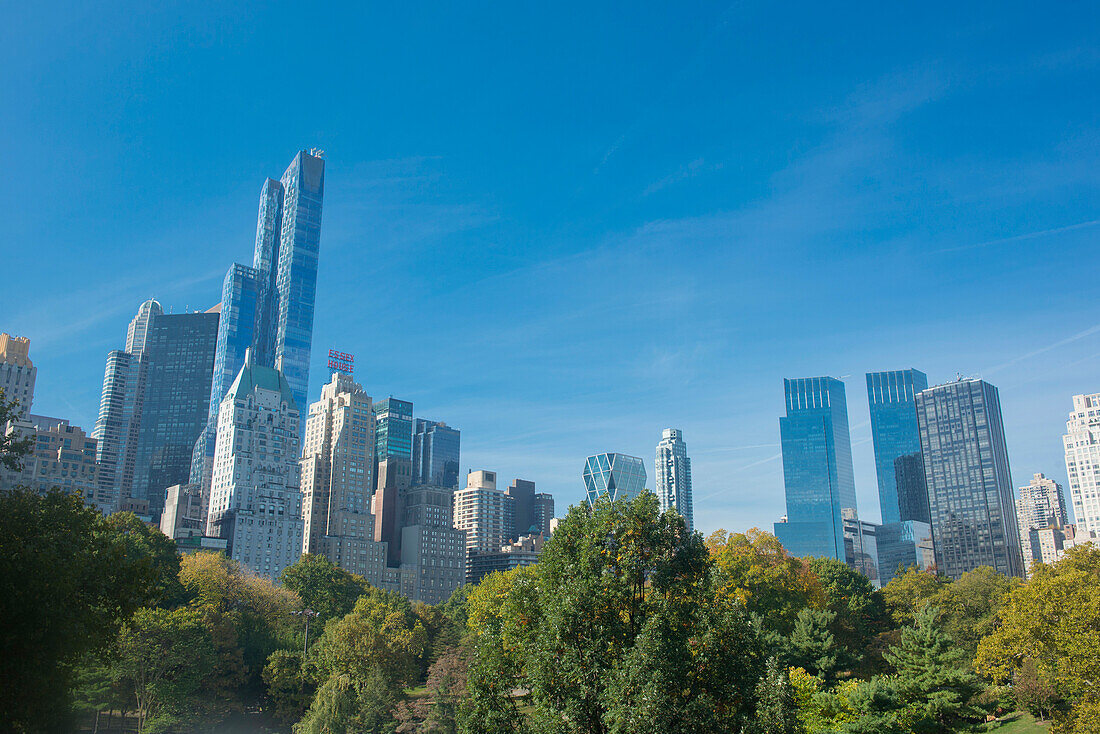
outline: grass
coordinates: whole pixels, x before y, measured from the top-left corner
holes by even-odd
[[[1017,712],[1007,715],[996,721],[983,724],[974,729],[978,732],[995,732],[999,734],[1045,734],[1049,732],[1049,721],[1039,722],[1026,712]]]

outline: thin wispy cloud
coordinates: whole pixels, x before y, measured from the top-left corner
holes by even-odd
[[[972,244],[935,250],[930,254],[940,254],[972,250],[1030,240],[1094,227],[1100,224],[1100,219],[1094,219],[1070,225],[1042,230],[1001,238],[989,240]]]
[[[1024,361],[1078,341],[1100,332],[1100,323],[1058,341],[1028,352],[995,366],[982,371],[983,376],[1001,371],[1016,365]]]

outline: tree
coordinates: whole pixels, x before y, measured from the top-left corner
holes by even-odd
[[[839,560],[828,558],[813,558],[810,562],[810,569],[819,579],[825,598],[826,607],[836,615],[830,628],[842,653],[837,663],[846,667],[854,665],[861,661],[873,638],[890,627],[890,619],[881,593],[875,589],[868,578]]]
[[[975,662],[978,671],[1000,683],[1009,682],[1027,659],[1032,659],[1038,673],[1068,705],[1065,709],[1053,712],[1057,731],[1086,731],[1100,709],[1100,690],[1096,683],[1100,678],[1100,549],[1090,546],[1079,546],[1072,549],[1054,565],[1037,564],[1028,583],[1016,586],[1008,592],[998,614],[1000,625],[979,642]]]
[[[8,424],[21,418],[22,412],[18,401],[8,401],[5,397],[5,390],[0,387],[0,466],[16,472],[21,471],[23,467],[23,459],[33,451],[33,438],[21,435],[17,430],[7,431]]]
[[[902,630],[900,646],[892,647],[885,657],[898,672],[893,686],[903,707],[910,709],[914,718],[914,729],[919,732],[938,732],[959,731],[969,726],[970,722],[984,718],[984,713],[970,702],[984,687],[981,681],[968,667],[967,654],[937,624],[938,609],[927,606],[917,613],[914,626]]]
[[[397,734],[456,734],[458,730],[458,720],[466,695],[466,664],[458,650],[453,648],[444,652],[433,662],[429,671],[426,687],[426,695],[399,704],[396,711],[397,724]]]
[[[973,658],[980,639],[992,633],[999,623],[998,613],[1006,596],[1014,587],[1022,582],[1017,579],[1010,579],[987,565],[963,574],[957,581],[940,586],[928,602],[940,609],[943,614],[941,622],[948,633],[967,650],[968,655]]]
[[[1049,715],[1055,704],[1057,696],[1052,686],[1042,676],[1034,660],[1027,658],[1016,673],[1013,688],[1016,701],[1019,708],[1027,711],[1037,717],[1041,722],[1044,718],[1044,714]]]
[[[115,637],[121,623],[141,604],[156,596],[133,580],[154,578],[146,572],[159,566],[139,544],[132,545],[95,510],[85,506],[80,498],[55,489],[43,495],[19,489],[0,494],[0,618],[5,622],[0,627],[0,719],[16,730],[36,731],[55,726],[67,715],[73,668],[86,653],[104,650]]]
[[[268,697],[273,705],[277,718],[287,722],[294,722],[300,720],[309,707],[317,690],[317,673],[315,665],[303,660],[303,652],[296,650],[277,650],[270,655],[262,674]]]
[[[213,646],[198,614],[190,610],[139,609],[120,632],[117,645],[117,660],[114,667],[116,678],[128,686],[133,694],[139,717],[139,734],[152,729],[158,730],[179,720],[180,716],[194,707],[193,698],[199,689],[203,678],[213,668],[214,658]]]
[[[768,659],[764,676],[756,688],[757,707],[755,721],[749,730],[754,734],[801,734],[804,730],[798,716],[794,690],[791,685],[787,669],[780,666],[776,658],[772,657]]]
[[[323,681],[311,706],[296,732],[389,732],[396,727],[393,709],[402,696],[403,688],[415,682],[426,641],[426,633],[417,620],[408,601],[396,594],[372,588],[369,593],[359,599],[351,613],[327,626],[319,645],[318,668]]]
[[[298,594],[304,606],[318,613],[317,624],[320,629],[330,619],[343,617],[352,611],[358,599],[372,587],[362,576],[351,573],[335,564],[324,555],[308,553],[302,555],[295,563],[285,568],[280,575],[280,581],[284,587]]]
[[[123,597],[129,597],[127,601],[130,607],[147,606],[166,606],[182,603],[183,589],[179,581],[180,559],[175,542],[163,534],[159,529],[148,525],[131,512],[121,512],[108,515],[102,531],[112,557],[109,563],[128,569],[125,577],[121,579],[117,593]]]
[[[804,608],[799,612],[794,629],[789,639],[789,651],[788,655],[791,665],[805,669],[809,673],[829,679],[835,674],[838,661],[837,648],[834,635],[829,629],[837,615],[832,610]]]
[[[913,625],[916,613],[934,598],[941,588],[949,582],[946,578],[931,572],[919,570],[915,566],[911,566],[903,573],[895,575],[881,591],[887,610],[898,627]]]

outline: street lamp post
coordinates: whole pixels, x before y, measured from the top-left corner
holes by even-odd
[[[305,607],[303,610],[292,612],[292,614],[304,616],[305,622],[305,639],[303,649],[303,659],[305,658],[308,648],[309,622],[311,617],[318,617],[320,613]]]

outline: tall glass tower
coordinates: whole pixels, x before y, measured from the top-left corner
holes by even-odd
[[[661,440],[656,448],[655,471],[656,492],[659,499],[662,512],[674,507],[685,520],[689,532],[693,530],[693,514],[691,472],[691,464],[682,432],[678,429],[669,428],[663,430]]]
[[[587,457],[583,475],[589,504],[593,506],[600,497],[608,497],[613,501],[621,499],[630,499],[640,494],[645,489],[646,475],[644,463],[640,458],[617,453],[606,453]]]
[[[854,476],[844,382],[830,377],[784,379],[786,416],[780,418],[781,445],[787,512],[786,522],[775,523],[775,534],[791,555],[829,557],[846,562],[844,520],[857,520]]]
[[[221,313],[210,395],[209,421],[195,446],[192,458],[190,482],[202,484],[208,494],[214,451],[218,409],[225,394],[243,366],[245,352],[251,348],[253,363],[271,368],[281,356],[282,368],[298,406],[309,405],[307,398],[323,193],[325,162],[319,151],[299,151],[278,182],[268,178],[261,189],[252,267],[234,263],[227,273],[222,289]],[[306,415],[302,410],[299,435],[303,434]]]
[[[460,431],[443,423],[418,418],[414,421],[412,444],[412,486],[427,485],[450,488],[458,488],[460,457]]]
[[[978,378],[961,380],[927,389],[916,395],[916,408],[927,485],[937,569],[953,579],[980,566],[989,566],[1006,575],[1024,577],[1024,571],[1014,494],[997,388]]]
[[[870,373],[866,375],[871,425],[883,524],[912,520],[928,523],[929,519],[927,489],[925,484],[914,396],[928,387],[927,375],[915,369],[895,371]]]

